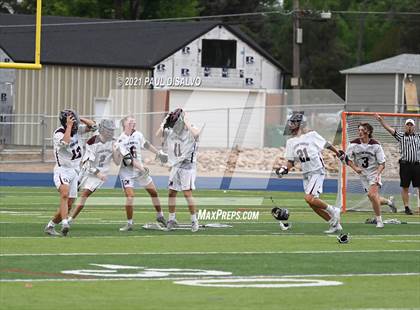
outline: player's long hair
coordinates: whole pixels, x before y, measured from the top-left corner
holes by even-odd
[[[366,130],[368,131],[368,137],[371,138],[372,138],[373,132],[373,128],[369,123],[365,122],[366,123],[360,123],[358,127],[362,127]]]

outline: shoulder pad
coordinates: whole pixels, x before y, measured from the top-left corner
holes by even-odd
[[[59,133],[63,133],[64,134],[65,133],[65,129],[62,127],[60,127],[56,129],[54,133],[54,134]]]
[[[371,145],[375,145],[375,144],[379,145],[380,143],[378,141],[374,139],[370,139],[369,143],[367,144]]]
[[[96,135],[92,136],[89,140],[88,139],[86,143],[89,145],[94,145],[92,144],[98,143],[99,139],[98,140],[98,135]]]

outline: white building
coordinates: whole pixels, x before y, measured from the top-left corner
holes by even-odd
[[[61,109],[70,107],[85,115],[121,114],[166,111],[180,106],[187,110],[220,110],[212,113],[192,113],[195,122],[204,124],[220,137],[216,139],[203,139],[203,146],[232,146],[239,130],[247,130],[241,143],[251,146],[261,146],[264,142],[265,114],[264,110],[247,116],[244,108],[265,107],[267,100],[267,89],[283,89],[285,70],[283,66],[238,28],[216,22],[163,22],[117,21],[64,17],[43,16],[41,62],[44,68],[40,71],[28,70],[0,70],[0,90],[5,89],[13,92],[8,95],[8,111],[16,115],[33,115],[46,114],[56,116]],[[0,33],[0,56],[13,62],[33,62],[34,30],[34,16],[0,14],[0,24],[10,26]],[[42,144],[41,128],[34,117],[30,120],[32,124],[15,126],[3,125],[1,142],[5,144],[36,145]],[[150,137],[161,121],[145,115],[140,121],[143,132]],[[56,125],[55,116],[46,124],[48,135]],[[11,117],[1,117],[0,122],[11,122]],[[256,125],[250,126],[241,124],[245,121]]]

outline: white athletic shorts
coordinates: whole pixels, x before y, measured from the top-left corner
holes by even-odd
[[[124,177],[120,176],[120,180],[121,182],[122,188],[128,188],[141,187],[145,187],[151,183],[153,181],[149,174],[145,176],[131,177]]]
[[[79,186],[80,189],[86,189],[92,192],[93,192],[102,186],[104,182],[96,176],[91,174],[89,174],[86,176],[81,178],[81,182]]]
[[[168,188],[172,190],[177,191],[195,190],[196,169],[195,168],[191,169],[185,169],[174,166],[171,170],[170,172],[169,179]]]
[[[382,187],[381,176],[379,176],[379,180],[376,179],[377,175],[377,172],[375,171],[372,172],[366,175],[364,174],[360,175],[360,178],[364,189],[367,193],[369,190],[370,186],[377,184],[380,187],[378,188]]]
[[[69,198],[77,198],[78,180],[78,171],[72,168],[68,168],[60,167],[56,166],[54,169],[54,182],[57,189],[59,189],[62,184],[66,184],[69,185]]]
[[[309,172],[309,173],[303,175],[303,182],[304,190],[306,194],[310,194],[317,198],[322,194],[323,190],[323,183],[326,175],[318,172],[314,172],[314,173]]]

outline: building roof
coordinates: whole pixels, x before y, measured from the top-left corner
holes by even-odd
[[[420,54],[403,54],[378,61],[360,66],[340,71],[340,73],[345,74],[394,74],[398,73],[405,74],[420,74]]]
[[[214,21],[170,22],[156,22],[91,19],[74,17],[42,16],[41,50],[41,64],[50,64],[109,67],[124,67],[149,69],[218,25],[222,25],[265,57],[277,67],[285,70],[284,67],[254,41],[237,28]],[[0,14],[0,47],[11,57],[14,62],[34,62],[35,28],[35,17],[31,15],[20,15]]]

